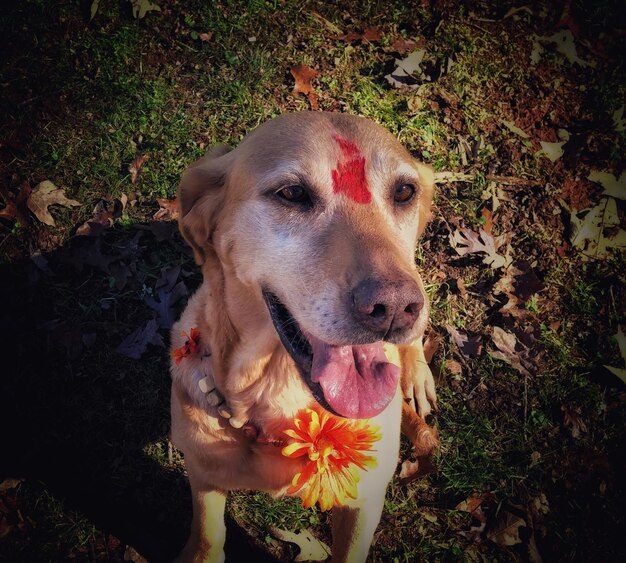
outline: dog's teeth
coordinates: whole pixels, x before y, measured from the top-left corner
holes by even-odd
[[[216,406],[221,403],[223,399],[219,393],[215,390],[214,390],[206,395],[208,403],[212,406]]]
[[[230,418],[229,422],[233,428],[238,429],[242,427],[245,423],[245,420],[234,418]]]
[[[208,378],[204,377],[203,379],[199,380],[198,384],[201,391],[205,394],[207,394],[210,390]]]
[[[228,419],[232,419],[231,418],[232,414],[229,408],[225,406],[220,406],[222,407],[218,407],[218,414],[222,417]],[[231,420],[231,424],[232,424],[232,420]]]

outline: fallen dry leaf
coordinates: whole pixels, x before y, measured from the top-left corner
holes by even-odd
[[[626,364],[626,336],[622,331],[621,327],[618,327],[618,332],[614,335],[617,342],[623,362]],[[604,365],[605,368],[622,380],[622,382],[626,383],[626,369],[613,367],[606,365]]]
[[[28,199],[32,191],[28,181],[24,181],[18,190],[17,195],[13,195],[10,191],[3,186],[0,186],[0,195],[3,199],[5,204],[4,208],[0,209],[0,218],[12,221],[17,221],[20,225],[25,227],[30,224],[30,219],[26,208]]]
[[[468,297],[468,293],[466,287],[465,281],[462,277],[458,277],[455,281],[461,297],[464,301],[466,301]]]
[[[298,546],[300,550],[294,561],[298,562],[303,561],[322,561],[327,559],[330,555],[331,551],[328,545],[314,537],[308,529],[304,529],[297,533],[280,529],[271,525],[269,529],[270,533],[279,540],[292,543]]]
[[[93,216],[77,229],[76,236],[98,236],[106,229],[111,227],[118,218],[122,216],[128,198],[123,194],[122,197],[114,200],[112,211],[109,207],[109,202],[102,200],[98,201],[93,211]]]
[[[527,528],[526,519],[522,516],[526,514],[519,507],[507,506],[499,511],[498,516],[487,534],[488,539],[500,546],[511,546],[523,543],[523,541],[520,535],[520,528]]]
[[[37,185],[33,190],[27,204],[29,208],[33,213],[41,222],[50,226],[55,226],[55,222],[48,209],[49,206],[57,204],[67,207],[74,207],[82,205],[79,201],[68,199],[64,194],[63,189],[56,187],[53,183],[48,180],[44,180]]]
[[[476,522],[476,524],[470,526],[469,530],[460,532],[462,536],[466,537],[470,541],[478,542],[482,541],[483,534],[487,524],[487,517],[482,508],[482,503],[491,500],[492,495],[485,492],[474,492],[465,500],[460,502],[455,508],[456,510],[469,513]]]
[[[462,367],[460,363],[455,360],[449,359],[444,362],[444,368],[446,371],[454,376],[462,376]]]
[[[587,432],[587,427],[581,416],[581,409],[578,407],[574,407],[567,405],[561,405],[561,409],[564,414],[563,425],[570,430],[572,437],[576,439],[580,439],[581,435]]]
[[[177,198],[169,199],[157,198],[156,200],[159,205],[159,209],[153,216],[153,220],[157,221],[170,220],[178,220],[179,216],[179,207]]]
[[[181,268],[179,265],[169,269],[163,267],[160,277],[155,285],[152,297],[148,295],[144,296],[144,302],[151,308],[158,312],[159,320],[159,324],[161,328],[168,329],[173,325],[180,312],[177,306],[180,300],[188,295],[188,289],[183,281],[178,281]]]
[[[130,174],[131,178],[131,183],[134,184],[137,182],[140,173],[142,169],[144,164],[149,160],[149,154],[142,154],[135,158],[135,160],[129,165],[128,170]]]
[[[390,45],[390,49],[401,54],[405,54],[407,52],[416,49],[417,45],[416,41],[399,37],[394,40]]]
[[[508,233],[495,237],[488,233],[483,228],[477,233],[468,228],[459,228],[449,235],[449,241],[454,250],[461,256],[476,253],[484,254],[483,263],[488,265],[494,269],[505,267],[511,262],[510,255],[510,250],[508,247],[505,255],[498,254],[498,249],[509,242],[512,234]]]
[[[518,318],[525,318],[529,313],[524,307],[524,304],[535,294],[543,289],[544,285],[536,275],[528,262],[524,260],[518,260],[507,267],[505,274],[494,286],[493,291],[494,295],[504,294],[508,298],[508,302],[503,305],[499,310],[500,313]]]
[[[487,234],[492,235],[493,222],[493,218],[492,213],[488,208],[484,207],[481,210],[481,216],[484,220],[483,229]]]
[[[132,14],[135,19],[143,19],[148,12],[153,11],[162,11],[158,5],[152,3],[148,0],[130,0],[132,7]]]
[[[449,325],[446,325],[446,329],[454,341],[463,356],[468,357],[478,357],[482,351],[482,338],[480,335],[470,336],[467,333],[460,331]]]
[[[414,89],[418,87],[420,83],[420,78],[422,71],[420,66],[426,53],[426,49],[420,49],[411,53],[404,59],[397,59],[394,61],[395,69],[384,78],[395,88],[406,88]]]
[[[623,200],[626,200],[626,172],[622,173],[619,178],[609,172],[592,170],[587,177],[590,181],[597,183],[603,186],[604,190],[602,195],[608,196]]]
[[[493,328],[492,340],[498,349],[498,351],[489,352],[489,355],[494,358],[499,359],[507,363],[516,369],[522,374],[526,376],[531,376],[529,369],[532,365],[528,357],[529,349],[517,340],[514,334],[508,332],[499,327],[495,326]],[[516,347],[523,348],[520,352],[516,351]]]
[[[603,197],[600,203],[593,208],[580,211],[571,211],[570,219],[571,223],[571,244],[581,252],[586,258],[603,259],[607,258],[610,248],[626,249],[626,230],[620,228],[620,220],[615,199],[611,197]],[[566,207],[566,203],[560,202]]]
[[[213,36],[213,32],[208,31],[210,32],[201,33],[198,35],[199,39],[203,42],[210,42]]]
[[[318,110],[319,108],[317,94],[310,81],[319,74],[314,70],[306,65],[300,64],[291,68],[290,71],[295,80],[295,84],[292,92],[294,95],[301,93],[307,96],[312,110]]]
[[[136,360],[140,359],[147,349],[148,344],[163,347],[164,343],[161,335],[157,332],[158,328],[156,320],[150,319],[143,328],[139,327],[125,338],[115,350],[120,354]]]
[[[382,32],[377,28],[373,27],[367,27],[364,31],[361,38],[363,42],[371,42],[380,41],[383,36]]]
[[[595,66],[595,62],[588,63],[578,57],[576,48],[574,35],[571,30],[567,29],[557,32],[549,37],[538,37],[537,40],[544,42],[554,44],[557,51],[565,56],[571,64],[577,64],[582,67],[589,66]]]

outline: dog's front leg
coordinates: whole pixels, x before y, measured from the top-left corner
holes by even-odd
[[[342,507],[334,507],[332,511],[332,563],[365,563],[374,533],[381,517],[384,501],[384,488],[381,494],[364,498],[360,498]]]
[[[222,563],[224,559],[224,545],[226,531],[224,517],[226,494],[222,491],[201,488],[194,485],[190,475],[193,509],[193,515],[190,536],[184,548],[176,561],[183,563],[191,562],[196,563]]]

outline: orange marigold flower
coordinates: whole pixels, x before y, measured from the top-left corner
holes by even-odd
[[[283,432],[295,441],[282,448],[282,455],[293,458],[309,456],[302,470],[295,475],[286,493],[297,494],[302,498],[304,506],[308,508],[318,503],[323,512],[335,506],[342,506],[347,498],[355,499],[357,495],[357,484],[360,478],[358,469],[365,470],[376,465],[376,458],[362,452],[372,451],[372,444],[381,438],[378,427],[369,425],[368,420],[351,420],[334,416],[322,409],[308,409],[298,412],[294,420],[294,427]]]
[[[179,365],[183,358],[193,354],[197,353],[199,345],[199,340],[200,334],[197,328],[191,328],[189,335],[183,330],[182,335],[187,337],[187,339],[183,345],[172,351],[171,355],[177,365]]]

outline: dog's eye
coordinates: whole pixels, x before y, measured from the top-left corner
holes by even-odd
[[[301,185],[291,185],[293,186],[288,186],[277,191],[276,194],[282,199],[290,203],[310,203],[310,198],[308,193]]]
[[[394,196],[394,201],[399,204],[406,204],[410,202],[414,197],[416,192],[416,188],[411,184],[402,184],[395,189]]]

